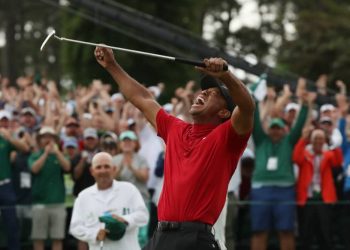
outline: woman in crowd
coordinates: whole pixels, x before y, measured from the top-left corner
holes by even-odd
[[[149,168],[145,158],[139,155],[137,152],[140,147],[138,141],[136,134],[132,131],[128,130],[121,133],[119,137],[121,153],[113,158],[113,163],[116,165],[117,169],[116,179],[118,180],[131,182],[138,188],[147,206],[150,202],[150,198],[147,187],[147,183],[149,176]],[[143,227],[139,231],[139,242],[142,247],[147,243],[148,237],[148,225]]]

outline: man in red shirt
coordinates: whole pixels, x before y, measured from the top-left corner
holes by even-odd
[[[167,114],[155,100],[149,91],[134,79],[127,74],[115,60],[112,50],[104,48],[96,47],[95,56],[99,64],[107,70],[118,84],[120,92],[141,111],[156,130],[159,136],[164,139],[167,147],[165,159],[164,184],[158,207],[158,217],[159,221],[157,231],[145,249],[150,250],[219,249],[219,248],[210,229],[217,219],[224,205],[229,181],[236,167],[237,162],[247,144],[252,129],[255,104],[243,83],[239,80],[229,71],[224,71],[223,68],[226,63],[222,58],[216,58],[204,59],[205,68],[196,67],[206,75],[201,82],[202,91],[196,98],[189,112],[194,120],[192,125]],[[233,99],[237,106],[233,108]]]

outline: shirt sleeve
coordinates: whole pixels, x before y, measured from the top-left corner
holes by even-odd
[[[169,132],[174,124],[179,123],[184,123],[184,122],[177,118],[173,116],[168,114],[162,109],[160,109],[157,114],[156,120],[157,130],[157,135],[163,139],[166,144],[167,142],[168,132]]]
[[[79,195],[74,204],[73,209],[71,221],[69,229],[70,234],[71,234],[76,238],[82,241],[84,241],[90,243],[95,243],[97,242],[96,238],[99,231],[101,227],[100,226],[97,219],[96,218],[92,224],[90,221],[88,221],[92,219],[85,216],[87,215],[83,212],[87,209],[84,208],[84,203],[81,196],[80,197]]]
[[[303,104],[299,113],[295,124],[291,129],[289,134],[288,135],[290,143],[294,146],[298,141],[301,136],[303,128],[307,119],[308,111],[308,107],[304,105]]]
[[[229,120],[224,123],[220,126],[223,126],[224,131],[226,131],[226,135],[221,138],[226,138],[227,142],[225,143],[229,146],[228,148],[232,151],[237,152],[237,154],[242,155],[245,148],[246,148],[248,140],[251,135],[252,131],[250,131],[245,134],[241,135],[237,134],[236,130],[233,128],[230,120]]]
[[[262,122],[260,119],[260,115],[259,104],[260,103],[256,102],[256,108],[254,112],[254,118],[253,133],[253,139],[256,146],[257,144],[257,146],[262,143],[265,139],[266,138],[266,134],[262,126]]]
[[[40,156],[41,155],[37,152],[35,152],[31,154],[28,159],[28,165],[31,170],[34,163]]]

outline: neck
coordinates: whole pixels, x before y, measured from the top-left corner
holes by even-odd
[[[208,124],[217,126],[221,124],[222,122],[222,120],[220,119],[218,119],[214,117],[215,118],[210,118],[208,119],[206,118],[193,116],[192,118],[193,120],[193,124],[197,125],[198,124]]]
[[[321,155],[322,154],[322,150],[320,149],[315,149],[317,150],[314,149],[315,156],[316,155]]]
[[[124,156],[132,156],[134,152],[132,151],[125,151],[123,152]]]
[[[106,183],[97,183],[97,186],[98,190],[105,190],[111,188],[113,184],[113,181]]]

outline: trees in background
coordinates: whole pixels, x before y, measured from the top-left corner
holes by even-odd
[[[313,0],[305,1],[299,0],[294,2],[293,7],[296,16],[294,21],[296,32],[294,39],[288,40],[281,45],[277,59],[280,64],[285,68],[314,79],[319,75],[323,73],[328,74],[331,80],[341,79],[350,83],[350,71],[348,70],[350,65],[350,49],[348,45],[350,44],[350,1],[326,0]]]
[[[248,55],[263,63],[273,63],[280,72],[292,72],[313,79],[323,73],[329,74],[331,80],[340,79],[347,81],[350,77],[349,65],[350,61],[349,35],[350,31],[350,5],[349,1],[331,0],[252,0],[247,2],[235,0],[202,1],[180,0],[155,0],[151,1],[129,0],[118,0],[117,2],[173,24],[200,36],[203,34],[204,23],[212,22],[212,36],[208,43],[242,57]],[[38,1],[30,0],[16,0],[8,1],[0,0],[0,32],[5,31],[7,42],[6,46],[0,49],[0,72],[13,76],[25,73],[46,75],[57,80],[64,76],[72,77],[77,84],[88,84],[92,78],[101,78],[107,81],[112,81],[105,72],[99,68],[92,55],[93,48],[84,46],[54,42],[50,42],[43,54],[39,52],[40,45],[46,34],[46,27],[54,27],[63,36],[94,42],[101,42],[117,46],[163,54],[162,50],[152,45],[160,42],[156,40],[145,43],[109,29],[84,18],[84,11],[78,8],[67,11],[67,6],[59,5],[71,1],[45,0]],[[170,90],[192,78],[196,79],[197,75],[190,66],[174,64],[161,60],[117,52],[118,59],[129,72],[145,84],[155,84],[161,80],[169,83]],[[244,4],[256,4],[260,21],[254,25],[233,28],[232,24],[239,16]],[[121,27],[117,22],[108,24],[128,32],[128,27]],[[96,20],[101,20],[101,13],[93,13],[92,17]],[[195,56],[188,51],[189,58]]]
[[[246,1],[247,5],[256,2],[260,20],[256,27],[244,26],[234,31],[231,26],[242,6],[243,1],[234,1],[226,0],[220,4],[214,3],[207,12],[215,16],[214,20],[220,24],[216,30],[214,40],[217,45],[242,55],[250,54],[260,62],[268,63],[272,59],[276,65],[276,69],[280,72],[292,72],[314,80],[322,73],[329,74],[331,82],[337,79],[350,80],[350,73],[348,69],[350,65],[349,47],[350,19],[350,2],[337,0],[264,0]]]

